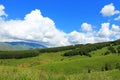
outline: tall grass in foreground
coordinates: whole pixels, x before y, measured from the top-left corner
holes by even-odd
[[[120,76],[120,71],[118,70],[114,70],[101,72],[97,72],[85,73],[87,72],[82,73],[70,74],[71,75],[65,74],[61,74],[57,73],[59,74],[53,74],[55,73],[51,74],[47,73],[41,70],[36,70],[24,68],[23,68],[7,67],[4,66],[0,67],[0,80],[120,80],[119,74]]]

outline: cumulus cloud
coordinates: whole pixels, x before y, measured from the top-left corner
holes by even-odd
[[[68,39],[71,44],[74,44],[85,43],[85,39],[84,41],[85,37],[86,36],[82,33],[75,31],[71,32],[68,36]]]
[[[92,31],[92,25],[87,23],[83,23],[81,26],[81,29],[84,31],[88,31],[86,32],[91,31]]]
[[[5,9],[3,5],[0,5],[1,6],[0,9],[0,40],[1,42],[24,41],[28,41],[39,42],[43,44],[48,47],[59,46],[71,45],[78,44],[92,43],[105,41],[109,41],[111,36],[115,36],[116,39],[120,38],[120,26],[113,24],[112,25],[110,29],[110,23],[103,23],[101,24],[101,28],[97,31],[96,31],[92,29],[92,25],[85,22],[81,25],[82,32],[79,32],[75,30],[69,33],[66,33],[58,29],[57,28],[54,21],[48,17],[44,17],[41,12],[40,10],[36,9],[31,11],[30,13],[26,14],[23,20],[5,20],[4,21],[3,16],[7,16],[7,15],[4,10]]]
[[[95,38],[95,43],[98,42],[100,42],[111,41],[111,39],[107,37],[99,37],[99,36]]]
[[[112,16],[116,14],[119,14],[120,12],[120,11],[116,10],[114,5],[113,4],[113,3],[106,5],[101,9],[100,13],[104,16]]]
[[[80,44],[93,43],[95,42],[95,38],[93,33],[84,33],[76,31],[72,31],[68,36],[68,41],[72,44]]]
[[[112,37],[113,35],[117,40],[119,36],[120,39],[119,34],[120,36],[120,26],[113,24],[111,29],[112,33]]]
[[[4,11],[5,7],[2,5],[0,5],[0,16],[7,16],[7,15]]]
[[[118,25],[112,24],[111,29],[110,27],[110,23],[102,23],[101,26],[101,28],[98,32],[98,39],[97,37],[98,41],[98,43],[100,39],[104,41],[108,41],[112,39],[109,38],[111,37],[117,38],[118,34],[120,34],[120,27]]]
[[[120,20],[120,16],[119,16],[114,19],[116,21]]]
[[[109,29],[110,23],[102,23],[101,26],[101,28],[98,33],[98,36],[101,37],[105,38],[110,36],[111,34],[111,30]]]
[[[36,10],[31,11],[31,13],[27,14],[24,18],[24,20],[12,20],[4,21],[1,23],[0,24],[0,36],[2,40],[3,41],[8,41],[12,40],[13,41],[28,40],[39,41],[45,44],[47,44],[47,46],[58,46],[67,45],[69,44],[66,38],[65,37],[66,33],[63,32],[59,30],[55,27],[55,25],[54,21],[47,17],[43,17],[40,11],[41,10],[36,9]],[[2,39],[2,37],[3,37],[5,38]]]
[[[118,32],[120,29],[120,27],[117,25],[113,24],[112,27],[112,29],[111,30],[115,32]]]

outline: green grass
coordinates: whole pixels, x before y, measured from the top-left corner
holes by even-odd
[[[119,75],[120,75],[120,71],[116,70],[107,71],[103,72],[99,71],[101,72],[96,72],[87,73],[85,72],[81,73],[69,74],[71,75],[65,74],[56,73],[58,74],[53,73],[55,74],[46,73],[45,71],[33,69],[24,68],[8,67],[4,66],[0,66],[0,80],[120,80]]]
[[[103,67],[105,63],[109,63],[113,65],[111,65],[113,69],[114,67],[115,69],[115,63],[120,62],[120,56],[116,55],[110,55],[106,56],[98,57],[88,58],[84,58],[73,60],[66,60],[53,63],[41,65],[37,65],[35,68],[41,69],[47,72],[52,73],[63,73],[68,74],[81,73],[85,71],[87,72],[89,68],[93,71],[101,71],[102,65]]]
[[[69,57],[66,57],[62,56],[66,51],[46,53],[40,54],[39,56],[27,58],[19,59],[0,59],[0,80],[120,80],[119,75],[120,75],[120,71],[116,69],[115,68],[116,63],[119,63],[120,61],[120,56],[117,54],[102,55],[107,51],[107,48],[102,48],[102,49],[91,52],[92,56],[93,57],[82,56],[78,55]],[[101,71],[101,69],[106,63],[110,63],[112,69],[108,71]],[[88,71],[90,68],[90,73],[88,73]],[[115,45],[114,47],[116,47]]]

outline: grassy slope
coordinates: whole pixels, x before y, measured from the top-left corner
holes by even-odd
[[[80,56],[66,57],[60,56],[65,52],[48,53],[40,54],[39,56],[30,58],[20,59],[0,59],[0,80],[36,80],[119,80],[120,71],[116,70],[104,71],[102,73],[101,68],[105,63],[111,63],[113,68],[114,66],[115,68],[115,63],[120,62],[120,56],[116,55],[117,54],[112,54],[104,56],[102,54],[107,51],[107,48],[103,48],[103,49],[92,52],[91,51],[92,57]],[[88,69],[89,68],[90,68],[92,72],[91,73],[87,73]]]

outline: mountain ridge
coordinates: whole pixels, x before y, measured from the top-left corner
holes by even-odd
[[[40,43],[26,42],[0,42],[0,50],[4,50],[2,51],[7,50],[29,50],[39,48],[46,48],[46,46],[45,46]]]

